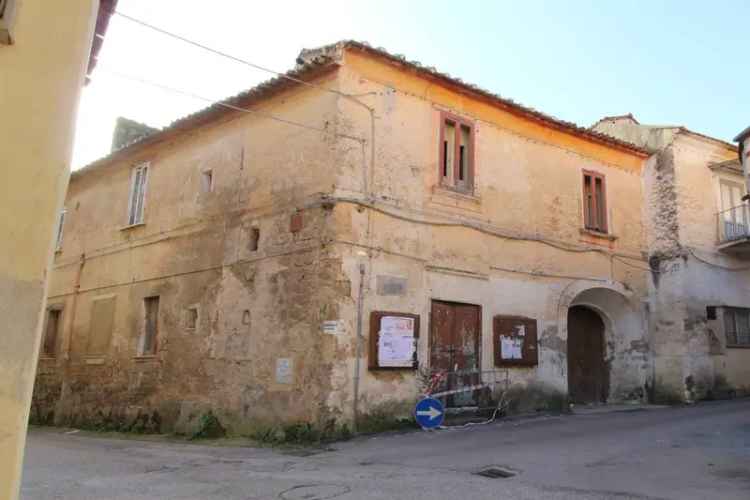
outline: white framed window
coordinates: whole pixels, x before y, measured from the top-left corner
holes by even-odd
[[[143,224],[145,201],[145,195],[147,187],[149,164],[144,163],[133,167],[131,177],[131,184],[129,200],[128,217],[127,225]]]
[[[60,251],[62,247],[63,233],[64,227],[64,223],[67,210],[63,208],[59,215],[59,218],[57,227],[57,231],[55,241],[55,251]]]

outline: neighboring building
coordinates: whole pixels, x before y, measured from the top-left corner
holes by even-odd
[[[746,182],[746,187],[750,192],[750,125],[734,138],[734,141],[739,142],[738,153],[739,162],[743,165],[743,171]]]
[[[655,161],[649,163],[644,173],[646,243],[652,275],[649,284],[650,331],[657,398],[669,400],[693,400],[708,397],[721,397],[750,391],[750,287],[750,246],[747,204],[742,201],[746,189],[735,145],[676,126],[643,126],[631,115],[601,119],[592,129],[655,151]]]
[[[158,129],[149,126],[124,117],[118,117],[115,126],[111,147],[111,151],[115,151],[129,145],[157,132]]]
[[[347,422],[373,414],[409,414],[429,370],[450,372],[442,386],[450,391],[488,381],[509,394],[516,409],[544,409],[575,402],[645,400],[661,389],[653,382],[671,384],[672,367],[652,364],[653,333],[649,332],[652,282],[643,214],[654,209],[645,200],[644,176],[658,168],[648,149],[552,118],[430,69],[354,41],[303,52],[294,71],[181,120],[74,173],[67,198],[64,232],[52,275],[46,350],[39,367],[33,417],[41,422],[137,426],[189,432],[209,409],[235,433],[285,422]],[[447,404],[461,406],[483,404],[486,390],[449,394]]]
[[[3,243],[0,261],[0,313],[3,319],[0,335],[3,345],[0,356],[0,499],[17,499],[29,411],[40,340],[48,269],[52,255],[52,239],[67,184],[72,151],[76,107],[88,67],[93,67],[95,54],[102,42],[101,38],[93,39],[95,31],[102,37],[110,14],[106,8],[98,12],[99,2],[94,0],[47,1],[43,0],[0,0],[0,151],[2,155],[0,173],[0,239]],[[105,1],[103,5],[110,8],[115,2]]]

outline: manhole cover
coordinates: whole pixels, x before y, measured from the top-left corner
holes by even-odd
[[[320,484],[316,485],[302,485],[296,486],[282,492],[278,497],[285,500],[324,500],[338,497],[350,491],[349,486],[328,484]]]
[[[501,478],[507,478],[514,477],[517,473],[509,469],[495,466],[492,466],[481,469],[473,474],[485,477],[494,479]]]

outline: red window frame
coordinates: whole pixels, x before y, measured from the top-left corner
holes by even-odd
[[[583,205],[584,226],[586,229],[604,233],[608,233],[608,220],[606,186],[606,182],[605,175],[597,172],[587,170],[583,170],[582,181]],[[597,193],[596,184],[597,179],[601,182],[601,196]],[[588,177],[590,180],[590,192],[588,191],[586,181]],[[589,196],[591,199],[591,209],[589,212]]]
[[[472,123],[453,114],[445,112],[440,112],[440,118],[439,151],[438,176],[441,185],[460,191],[467,192],[473,192],[475,175],[475,164],[474,127]],[[445,145],[446,135],[446,124],[451,122],[454,126],[454,148],[452,175],[448,176],[442,175],[445,169],[446,155],[446,149]],[[469,132],[467,158],[467,166],[465,179],[460,178],[461,168],[457,168],[460,157],[461,133],[462,126],[467,128]]]

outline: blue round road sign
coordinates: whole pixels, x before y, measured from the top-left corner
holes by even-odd
[[[418,402],[415,408],[415,418],[418,424],[424,429],[430,429],[438,427],[443,424],[444,416],[444,408],[442,404],[439,400],[432,398],[425,398]]]

